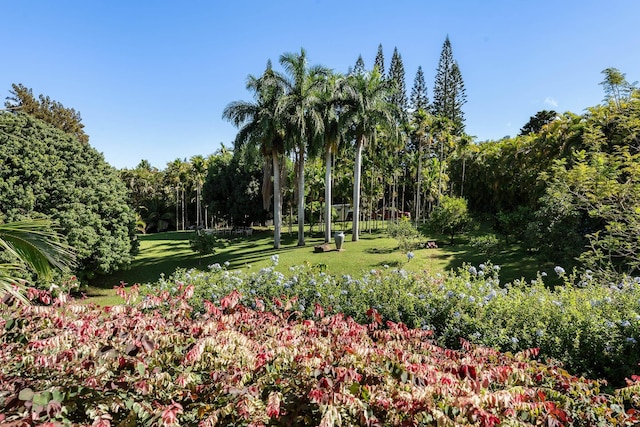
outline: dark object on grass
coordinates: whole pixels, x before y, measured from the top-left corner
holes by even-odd
[[[314,246],[314,252],[317,253],[327,252],[332,250],[331,247],[329,243],[325,243],[323,244]]]

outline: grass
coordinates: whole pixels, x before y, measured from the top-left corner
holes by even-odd
[[[427,236],[430,240],[437,240],[440,248],[414,250],[415,257],[410,262],[405,254],[398,251],[398,241],[387,236],[384,229],[370,232],[363,231],[358,242],[352,242],[350,231],[345,231],[345,241],[342,252],[334,250],[322,253],[314,253],[314,246],[324,242],[323,234],[307,232],[305,246],[298,248],[296,232],[289,233],[286,228],[282,236],[281,249],[273,250],[273,231],[259,230],[251,236],[231,239],[220,244],[215,254],[201,257],[190,249],[188,240],[191,232],[170,232],[140,236],[140,253],[134,260],[129,270],[117,272],[111,275],[96,277],[85,291],[91,302],[102,305],[121,304],[121,299],[115,295],[113,288],[123,282],[129,285],[137,283],[143,284],[157,281],[161,275],[169,276],[178,268],[190,268],[207,269],[209,264],[229,262],[228,269],[244,269],[255,271],[272,264],[271,257],[277,254],[279,258],[278,270],[284,273],[292,266],[307,263],[325,265],[327,273],[357,275],[365,271],[385,267],[400,267],[410,271],[424,271],[435,273],[459,267],[466,263],[476,265],[489,261],[502,267],[501,276],[503,282],[521,278],[532,279],[538,271],[549,270],[554,266],[539,263],[533,255],[527,253],[517,245],[502,244],[497,252],[490,257],[481,253],[469,244],[470,237],[486,234],[488,229],[481,227],[471,232],[457,237],[453,244],[449,244],[449,237]]]

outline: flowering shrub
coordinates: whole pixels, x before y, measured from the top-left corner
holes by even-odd
[[[505,354],[463,341],[461,351],[443,349],[432,340],[432,331],[408,328],[404,324],[388,322],[382,327],[382,315],[372,308],[368,310],[368,324],[360,324],[342,314],[326,315],[322,307],[315,304],[312,316],[304,320],[292,300],[274,300],[277,309],[265,312],[262,302],[253,309],[241,303],[248,299],[235,291],[219,299],[216,304],[204,300],[202,313],[194,312],[189,302],[195,300],[195,286],[187,283],[177,288],[174,297],[165,290],[134,304],[136,286],[129,295],[119,291],[130,302],[126,305],[102,308],[55,300],[51,306],[1,304],[0,393],[1,402],[0,422],[15,425],[91,425],[96,426],[163,425],[249,425],[254,426],[277,425],[465,425],[486,426],[509,425],[609,425],[632,425],[639,421],[633,406],[640,383],[634,380],[614,395],[602,393],[599,382],[575,377],[553,364],[545,365],[530,359],[536,356],[537,349]]]
[[[273,266],[252,274],[241,270],[230,271],[217,264],[211,265],[208,271],[179,270],[169,279],[141,287],[141,293],[150,297],[162,292],[177,296],[182,285],[194,284],[194,296],[189,302],[196,312],[203,312],[206,299],[218,304],[221,297],[237,289],[244,295],[243,303],[255,307],[278,308],[275,304],[289,304],[305,318],[313,317],[315,304],[319,304],[331,313],[343,313],[362,323],[367,321],[365,314],[369,308],[374,307],[385,320],[406,323],[409,327],[433,330],[436,343],[449,348],[458,348],[461,337],[471,342],[505,351],[515,352],[534,347],[540,348],[541,359],[552,358],[574,374],[606,379],[614,386],[624,385],[626,378],[638,373],[640,357],[640,284],[636,279],[628,278],[606,286],[596,282],[588,271],[581,275],[567,273],[559,266],[549,275],[556,280],[560,276],[566,283],[551,290],[543,283],[547,274],[543,273],[529,284],[521,280],[501,285],[498,265],[465,266],[456,272],[434,275],[409,273],[400,269],[385,268],[372,270],[359,277],[327,275],[321,267],[301,266],[292,268],[286,275],[276,270],[277,259]]]

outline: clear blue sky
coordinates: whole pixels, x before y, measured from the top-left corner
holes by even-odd
[[[345,73],[361,53],[368,69],[372,66],[378,45],[382,43],[387,68],[395,46],[403,58],[409,92],[418,67],[422,65],[431,98],[434,76],[443,42],[448,34],[466,86],[466,131],[479,141],[516,135],[532,114],[544,109],[582,113],[585,108],[602,102],[601,70],[615,66],[632,82],[640,79],[640,33],[637,22],[640,11],[639,0],[491,1],[360,0],[174,1],[66,0],[0,0],[0,38],[3,44],[0,71],[0,94],[3,101],[14,83],[19,83],[81,112],[90,143],[115,167],[135,167],[142,158],[161,169],[174,159],[214,153],[222,143],[231,147],[237,129],[220,118],[224,107],[231,101],[252,99],[245,86],[247,74],[261,74],[269,58],[276,65],[281,54],[305,48],[311,64],[321,64]]]

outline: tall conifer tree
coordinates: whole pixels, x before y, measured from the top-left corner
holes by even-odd
[[[359,56],[354,67],[353,72],[355,74],[360,74],[365,72],[365,64],[361,54]]]
[[[384,77],[385,71],[383,48],[381,44],[379,44],[376,56],[375,58],[374,67],[377,67],[379,73]]]
[[[425,81],[423,72],[421,66],[419,66],[414,80],[414,84],[411,92],[410,103],[410,107],[414,112],[420,109],[427,111],[429,102],[427,92],[427,87]]]
[[[450,41],[448,35],[443,45],[434,83],[432,111],[435,116],[443,116],[451,120],[455,125],[454,133],[460,136],[464,131],[464,115],[461,107],[466,103],[466,94],[463,80],[457,62],[454,60]]]
[[[408,103],[406,91],[405,72],[401,56],[398,52],[397,47],[394,50],[390,66],[388,78],[392,90],[391,95],[390,102],[395,105],[402,114],[405,115],[408,108]]]

